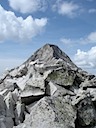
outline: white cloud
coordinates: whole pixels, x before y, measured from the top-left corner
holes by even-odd
[[[32,16],[29,16],[25,19],[24,19],[21,17],[16,17],[14,13],[14,12],[4,10],[2,6],[0,6],[0,41],[3,41],[8,39],[8,40],[12,39],[15,40],[13,39],[18,40],[25,40],[30,39],[34,37],[40,33],[41,33],[42,29],[43,31],[44,26],[46,26],[47,22],[47,18],[35,19],[32,18]]]
[[[96,31],[89,33],[88,35],[77,40],[77,43],[82,44],[89,44],[96,43]],[[76,42],[75,40],[74,42]]]
[[[72,44],[74,42],[70,39],[64,38],[61,38],[60,41],[65,44]]]
[[[58,11],[59,14],[64,15],[65,15],[71,18],[77,15],[77,13],[79,10],[79,6],[76,4],[72,2],[63,1],[61,0],[57,0],[56,4],[53,6],[53,9]]]
[[[46,9],[47,3],[46,5],[46,0],[8,0],[9,2],[9,4],[14,10],[19,11],[22,13],[32,13],[38,11],[44,11]]]
[[[83,44],[96,43],[96,31],[95,31],[93,32],[92,32],[86,36],[78,39],[62,38],[61,37],[60,41],[65,44],[71,45],[76,44]]]
[[[87,12],[91,13],[89,14],[96,13],[96,9],[94,7],[93,9],[89,9],[89,11]]]
[[[93,32],[92,32],[84,39],[82,39],[86,42],[84,43],[96,43],[96,31]]]
[[[96,45],[94,48],[93,46],[90,50],[86,51],[86,52],[79,49],[78,48],[76,55],[75,53],[74,61],[77,65],[83,68],[94,68],[95,67],[96,69]]]

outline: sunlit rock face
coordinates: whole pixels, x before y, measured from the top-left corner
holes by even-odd
[[[46,44],[41,48],[34,53],[28,60],[18,67],[6,72],[0,80],[0,128],[56,128],[96,128],[96,76],[89,74],[76,66],[67,55],[56,46],[50,44]]]

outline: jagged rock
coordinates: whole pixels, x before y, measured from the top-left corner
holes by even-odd
[[[96,88],[89,88],[86,90],[90,97],[91,97],[92,101],[96,102]]]
[[[41,48],[34,53],[28,60],[18,67],[8,71],[4,74],[0,81],[0,128],[13,128],[53,128],[95,128],[96,126],[96,77],[79,68],[71,61],[69,57],[56,46],[54,45],[47,44]]]
[[[56,91],[54,94],[55,97],[61,97],[65,98],[65,96],[68,96],[66,95],[71,96],[72,96],[72,97],[76,94],[70,90],[63,88],[61,87],[63,86],[56,85],[57,90]]]
[[[76,95],[72,98],[72,105],[76,105],[77,104],[85,98],[87,97],[87,92],[85,90],[79,89],[78,88],[77,93],[75,90]]]
[[[11,117],[7,115],[6,110],[6,104],[5,104],[3,96],[0,95],[0,128],[13,128],[13,125],[14,127],[13,121]]]
[[[0,95],[1,95],[5,97],[10,91],[7,89],[6,89],[2,91],[1,90]]]
[[[52,71],[48,70],[50,71],[46,71],[41,75],[39,72],[35,71],[34,71],[33,67],[30,68],[32,69],[28,71],[28,75],[24,77],[20,78],[19,79],[17,82],[18,87],[21,89],[21,93],[20,94],[22,101],[23,102],[26,104],[28,104],[40,99],[42,97],[45,95],[45,89],[46,91],[45,86],[45,80],[50,72]]]
[[[13,100],[12,93],[10,91],[7,95],[7,97],[6,95],[4,99],[6,106],[6,116],[9,117],[14,118],[14,113],[15,101]]]
[[[50,73],[47,78],[46,81],[51,81],[56,84],[63,86],[72,86],[74,82],[75,76],[76,76],[74,71],[73,71],[66,69],[63,68],[59,70],[52,70],[54,71]]]
[[[86,98],[82,100],[78,105],[78,120],[80,121],[78,121],[81,126],[95,126],[96,124],[96,111],[95,107],[90,98]]]
[[[19,100],[20,95],[18,89],[15,89],[12,93],[12,98],[15,103]]]
[[[46,95],[52,96],[57,90],[57,88],[51,81],[47,84],[46,89]]]
[[[5,116],[5,105],[3,96],[0,95],[0,117]]]
[[[9,78],[5,78],[7,79],[4,79],[3,83],[0,84],[0,91],[2,91],[6,89],[8,89],[10,91],[14,91],[14,90],[16,87],[16,83],[15,79]]]
[[[50,127],[57,128],[68,128],[70,127],[75,128],[75,124],[74,124],[76,117],[76,112],[72,106],[64,101],[62,98],[51,98],[45,97],[47,98],[44,98],[37,102],[37,104],[35,104],[32,108],[31,114],[25,119],[24,124],[20,125],[21,128],[46,128],[44,127],[48,128],[52,128]],[[15,127],[18,128],[19,128],[19,126]]]
[[[96,88],[96,80],[95,82],[92,78],[91,80],[86,79],[85,81],[81,83],[80,87],[84,89],[85,90],[88,88]]]
[[[15,125],[17,125],[23,122],[25,118],[24,112],[25,110],[25,105],[23,104],[19,101],[16,103],[15,116]]]

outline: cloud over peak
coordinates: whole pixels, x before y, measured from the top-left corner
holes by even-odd
[[[25,40],[30,39],[34,37],[40,33],[41,33],[42,29],[46,26],[47,22],[47,18],[35,19],[32,18],[32,16],[29,16],[25,19],[21,17],[16,17],[16,14],[15,16],[14,12],[4,10],[4,9],[1,5],[0,7],[0,41],[9,40],[15,40],[13,39],[20,40]]]

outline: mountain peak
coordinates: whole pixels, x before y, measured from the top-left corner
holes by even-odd
[[[45,44],[45,45],[36,51],[25,63],[30,63],[28,62],[39,60],[40,62],[44,62],[46,64],[55,64],[58,60],[62,61],[67,64],[72,66],[73,67],[74,66],[75,68],[75,65],[71,60],[66,54],[66,53],[63,52],[57,45],[49,44]]]

